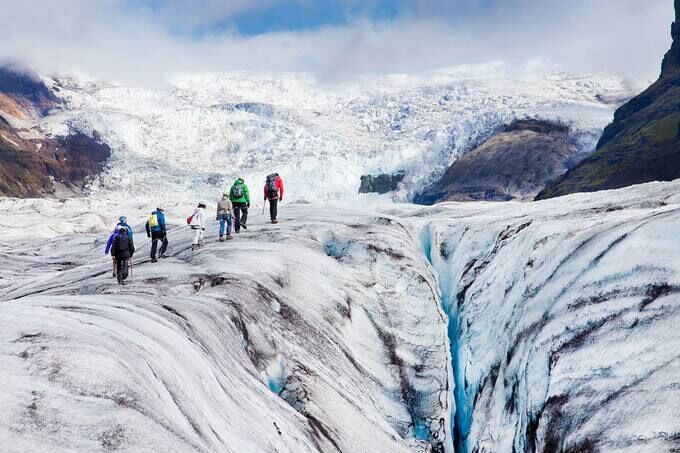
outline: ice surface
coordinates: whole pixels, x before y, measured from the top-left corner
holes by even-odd
[[[0,338],[1,384],[0,443],[5,451],[341,451],[346,452],[453,451],[453,433],[457,434],[458,451],[668,451],[677,446],[680,417],[678,395],[680,244],[676,239],[680,215],[680,183],[652,183],[617,191],[577,195],[530,204],[450,203],[429,207],[379,203],[355,208],[340,204],[283,204],[280,225],[267,225],[255,214],[248,232],[227,243],[217,243],[217,224],[210,225],[206,247],[192,254],[183,211],[169,211],[171,257],[152,266],[144,234],[135,235],[138,247],[130,285],[120,288],[110,276],[111,261],[103,255],[107,229],[123,209],[140,233],[145,211],[133,205],[110,206],[104,214],[99,201],[1,200],[0,209],[24,223],[22,239],[18,229],[4,228],[0,258]],[[64,223],[78,229],[64,235]]]

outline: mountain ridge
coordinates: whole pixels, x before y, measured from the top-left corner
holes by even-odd
[[[594,154],[569,171],[564,176],[541,192],[536,199],[544,199],[576,192],[588,192],[607,189],[613,189],[651,181],[668,181],[680,178],[680,0],[675,0],[676,19],[671,28],[673,43],[663,60],[661,73],[658,80],[643,92],[618,109],[615,114],[613,122],[605,128]]]

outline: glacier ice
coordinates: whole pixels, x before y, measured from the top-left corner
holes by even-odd
[[[208,234],[209,245],[197,252],[190,252],[190,233],[178,212],[169,211],[171,258],[151,266],[147,244],[139,234],[131,285],[121,288],[110,278],[110,260],[102,254],[106,232],[123,209],[141,232],[144,210],[131,203],[102,210],[98,200],[0,200],[0,208],[22,222],[23,236],[9,225],[0,239],[0,380],[5,390],[0,396],[0,443],[5,451],[145,451],[453,451],[454,432],[458,451],[670,451],[678,446],[678,323],[680,182],[648,184],[615,191],[577,195],[535,203],[447,203],[431,207],[380,203],[364,206],[324,203],[283,205],[280,224],[272,227],[254,215],[252,228],[229,243],[217,243],[217,224]],[[64,234],[62,218],[77,219],[78,231]]]
[[[400,200],[408,198],[440,175],[460,155],[482,142],[502,125],[527,116],[563,121],[573,127],[573,139],[584,153],[593,150],[604,126],[610,122],[615,106],[601,100],[631,96],[631,90],[621,79],[599,75],[576,75],[542,72],[515,74],[503,65],[478,65],[412,75],[374,76],[333,84],[302,74],[234,73],[177,77],[165,86],[142,88],[78,78],[60,78],[46,83],[59,88],[59,94],[65,101],[65,109],[46,118],[41,126],[48,133],[65,134],[74,129],[91,135],[95,131],[113,149],[111,161],[103,176],[90,187],[91,195],[103,197],[123,194],[172,201],[178,194],[187,200],[220,190],[237,177],[244,177],[247,182],[260,181],[274,169],[284,176],[291,200],[345,199],[356,194],[362,174],[407,172]]]

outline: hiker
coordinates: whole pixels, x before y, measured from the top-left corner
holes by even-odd
[[[158,207],[149,217],[146,223],[146,228],[147,236],[152,239],[151,253],[150,254],[152,263],[157,262],[156,254],[158,241],[161,240],[162,242],[160,250],[160,258],[165,258],[169,257],[165,254],[168,244],[164,211],[162,208]]]
[[[206,205],[200,201],[197,207],[189,219],[189,224],[191,228],[194,232],[194,236],[192,244],[192,251],[193,251],[203,246],[203,239],[205,228],[205,211]]]
[[[130,258],[134,255],[135,248],[132,237],[128,233],[128,229],[121,225],[118,229],[118,233],[115,237],[111,249],[111,253],[115,258],[118,283],[122,285],[126,284],[125,280],[128,278],[128,266]]]
[[[219,222],[219,241],[221,242],[232,239],[231,233],[232,227],[233,204],[230,199],[228,193],[224,193],[218,203],[217,208],[216,218]],[[226,236],[225,233],[225,223],[226,225]]]
[[[105,254],[109,254],[114,240],[118,233],[119,227],[124,227],[126,228],[131,239],[133,238],[133,231],[131,227],[127,223],[126,216],[120,216],[119,221],[114,230],[108,239],[105,251]],[[115,257],[111,253],[113,268],[112,276],[115,278],[117,273],[116,266],[116,262]]]
[[[116,225],[116,229],[121,226],[125,227],[128,231],[128,235],[132,238],[133,238],[133,228],[128,225],[126,216],[121,216],[120,215],[118,224]]]
[[[250,199],[249,190],[242,178],[238,178],[231,187],[230,192],[230,199],[233,203],[233,207],[235,220],[234,230],[238,234],[241,228],[247,229],[247,224],[248,209],[250,206]]]
[[[278,223],[277,216],[277,212],[278,202],[283,200],[284,188],[282,179],[277,172],[267,176],[264,188],[264,202],[269,201],[270,207],[270,215],[271,223],[274,224]]]

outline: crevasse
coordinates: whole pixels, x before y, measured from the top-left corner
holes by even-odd
[[[433,225],[428,225],[423,230],[421,242],[423,252],[434,271],[439,285],[441,306],[447,317],[447,332],[450,344],[451,368],[451,373],[453,380],[452,397],[455,404],[452,406],[451,423],[452,441],[455,452],[467,452],[467,437],[469,433],[472,419],[472,408],[465,391],[465,370],[462,363],[460,321],[458,306],[456,299],[456,281],[452,277],[450,269],[447,265],[447,260],[437,253],[433,253],[433,249],[440,247],[440,242],[437,237],[437,233]]]

